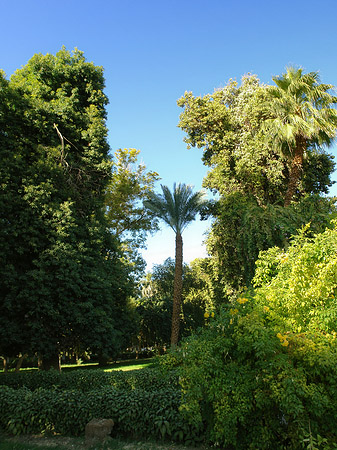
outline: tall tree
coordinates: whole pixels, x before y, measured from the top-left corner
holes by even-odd
[[[243,76],[241,85],[231,79],[224,87],[204,96],[194,96],[191,92],[187,92],[178,101],[178,105],[183,108],[178,126],[187,133],[184,139],[188,146],[203,149],[202,160],[210,169],[203,183],[206,188],[225,196],[231,195],[235,192],[252,195],[256,198],[259,205],[276,204],[283,204],[289,183],[289,148],[286,142],[287,152],[280,144],[281,133],[276,137],[280,127],[286,136],[290,128],[286,123],[282,128],[279,121],[274,120],[276,104],[272,106],[271,96],[274,88],[262,84],[255,75]],[[318,140],[308,142],[306,157],[303,162],[301,185],[297,185],[298,191],[297,201],[301,196],[310,193],[327,192],[332,183],[330,176],[334,169],[333,157],[325,151],[324,147],[317,147]],[[331,115],[330,131],[336,130],[335,111],[329,108],[323,108],[324,99],[332,97],[327,93],[317,100],[317,110],[322,105],[322,118],[328,120]],[[302,105],[310,111],[310,101]],[[307,128],[311,123],[307,113],[308,124]],[[319,85],[323,87],[332,87],[329,85]],[[297,119],[294,115],[294,127]],[[324,137],[320,134],[319,140]]]
[[[241,85],[231,79],[224,87],[202,97],[196,97],[190,92],[186,92],[184,96],[178,100],[178,105],[183,108],[178,126],[187,133],[184,139],[188,147],[194,147],[203,149],[202,160],[210,169],[203,183],[204,187],[225,196],[238,192],[255,196],[260,204],[282,201],[283,183],[284,161],[269,148],[267,143],[261,137],[262,133],[261,126],[264,112],[262,107],[266,96],[266,90],[255,75],[243,76]]]
[[[265,126],[269,139],[271,138],[275,145],[281,149],[281,153],[289,160],[289,178],[285,196],[284,205],[288,206],[295,196],[303,170],[303,159],[306,152],[315,147],[330,146],[336,134],[337,120],[337,111],[332,106],[337,103],[337,98],[329,92],[335,87],[329,84],[321,84],[318,73],[312,72],[305,74],[302,69],[297,69],[293,67],[288,67],[286,73],[272,78],[277,86],[269,86],[267,90],[267,105],[269,118],[265,121]]]
[[[179,337],[180,316],[181,310],[181,303],[183,276],[183,246],[182,233],[189,223],[194,220],[197,213],[200,212],[205,203],[204,195],[201,191],[194,193],[191,186],[179,183],[178,185],[174,184],[172,193],[167,186],[161,185],[162,190],[162,194],[151,193],[148,199],[144,203],[147,208],[156,216],[170,226],[175,233],[176,237],[175,242],[175,269],[172,318],[171,345],[173,348],[177,345]]]
[[[210,169],[202,185],[221,195],[211,212],[215,216],[208,244],[208,251],[213,257],[214,276],[219,279],[218,285],[222,287],[227,297],[250,282],[254,273],[256,260],[260,251],[275,245],[287,246],[290,237],[302,223],[311,221],[318,232],[328,224],[328,217],[335,209],[332,201],[318,195],[327,192],[332,184],[331,175],[334,169],[333,156],[327,153],[323,143],[329,144],[336,129],[336,113],[333,106],[335,99],[329,92],[331,85],[320,85],[316,74],[313,80],[302,74],[297,84],[297,89],[292,100],[290,88],[287,97],[281,95],[279,88],[261,84],[255,75],[243,76],[241,85],[231,79],[224,87],[202,97],[197,97],[188,91],[177,102],[184,109],[180,116],[179,127],[186,132],[185,142],[188,146],[203,149],[203,162]],[[303,124],[297,128],[303,131],[312,130],[306,134],[306,149],[303,155],[300,176],[295,183],[296,188],[292,195],[293,203],[284,209],[286,196],[290,198],[289,191],[291,177],[294,147],[289,146],[294,139],[297,122]],[[296,103],[303,108],[302,117],[297,116]],[[292,111],[291,122],[286,117],[286,111]],[[280,110],[285,113],[282,123]]]
[[[0,279],[1,296],[0,309],[0,353],[11,356],[20,352],[37,353],[43,358],[45,367],[58,366],[59,355],[62,350],[85,350],[104,355],[115,354],[129,330],[127,297],[130,291],[128,270],[122,262],[118,244],[109,231],[104,215],[104,194],[111,175],[111,165],[105,120],[107,99],[104,93],[104,80],[102,68],[86,61],[83,53],[76,50],[72,54],[63,49],[55,55],[36,55],[8,81],[1,77],[0,134],[1,169],[0,204],[0,264],[7,269],[1,272]]]

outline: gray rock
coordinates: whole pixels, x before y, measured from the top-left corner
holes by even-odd
[[[91,445],[96,442],[104,442],[109,439],[114,423],[112,419],[93,419],[85,426],[85,439],[87,445]]]

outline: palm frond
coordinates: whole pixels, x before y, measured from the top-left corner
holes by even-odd
[[[167,186],[161,184],[162,194],[158,194],[152,193],[144,204],[151,212],[172,228],[175,233],[182,233],[182,232],[190,222],[194,220],[196,215],[201,209],[205,202],[203,192],[199,192],[193,193],[192,186],[180,183],[178,185],[174,183],[172,193]]]

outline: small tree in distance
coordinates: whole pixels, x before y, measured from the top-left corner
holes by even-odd
[[[206,202],[204,198],[204,193],[200,191],[193,193],[191,186],[180,183],[177,186],[174,182],[172,193],[167,186],[161,185],[162,194],[150,193],[149,198],[143,203],[154,215],[163,221],[172,228],[176,235],[175,258],[175,268],[172,318],[171,345],[172,348],[176,347],[179,337],[182,288],[183,258],[183,248],[182,233],[189,223],[194,220],[197,213],[201,211]]]

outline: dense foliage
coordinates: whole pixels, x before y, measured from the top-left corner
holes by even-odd
[[[269,130],[272,119],[275,115],[273,104],[270,99],[271,87],[261,84],[255,75],[243,76],[241,85],[231,79],[224,87],[202,97],[196,97],[190,92],[186,92],[184,96],[178,100],[178,105],[183,108],[180,118],[179,126],[186,134],[185,141],[189,147],[203,148],[203,163],[211,169],[204,181],[204,186],[223,195],[229,195],[235,192],[247,193],[254,196],[260,204],[283,204],[288,184],[292,160],[281,145],[275,145],[276,136]],[[299,199],[304,193],[317,192],[318,185],[321,192],[326,192],[331,183],[330,176],[334,166],[332,155],[326,153],[323,145],[314,138],[308,138],[301,181],[294,199]],[[331,117],[327,114],[325,118],[330,125],[328,143],[334,137],[336,128],[336,112],[331,106]],[[325,94],[323,100],[333,105],[335,97]],[[327,90],[333,86],[321,85]],[[313,173],[311,167],[315,168]]]
[[[106,386],[111,386],[124,391],[130,391],[135,389],[148,390],[160,390],[166,387],[178,388],[178,374],[174,371],[165,373],[155,368],[145,368],[140,370],[126,371],[114,370],[110,371],[106,371],[102,369],[75,368],[75,369],[60,372],[54,370],[29,372],[23,371],[17,374],[9,373],[0,373],[0,384],[15,389],[26,388],[32,392],[41,388],[46,389],[78,390],[82,392],[86,392]]]
[[[36,54],[26,66],[16,72],[9,82],[1,73],[0,132],[1,171],[0,224],[1,301],[0,306],[0,353],[9,356],[20,353],[40,354],[47,369],[52,364],[57,367],[59,351],[71,349],[113,355],[118,351],[130,329],[126,299],[130,290],[127,267],[122,263],[117,243],[108,230],[104,214],[104,194],[111,175],[111,163],[106,139],[107,131],[105,123],[107,98],[103,92],[104,81],[102,68],[86,61],[82,53],[76,50],[72,55],[63,48],[56,56]]]
[[[287,247],[289,238],[296,230],[307,222],[312,222],[315,231],[322,231],[327,224],[330,214],[335,211],[334,202],[320,195],[328,193],[334,168],[333,156],[326,151],[326,146],[331,144],[336,134],[337,116],[335,107],[336,98],[331,92],[333,86],[320,83],[317,73],[304,74],[302,70],[290,68],[282,76],[273,78],[276,86],[262,85],[255,75],[243,76],[241,85],[231,79],[224,87],[202,97],[186,92],[177,104],[184,109],[180,116],[179,127],[186,132],[185,141],[189,147],[203,148],[203,161],[210,169],[204,180],[204,186],[219,194],[220,198],[209,212],[215,217],[208,245],[209,252],[213,258],[214,275],[222,289],[221,295],[230,296],[250,285],[255,269],[255,263],[259,252],[275,245]]]
[[[175,374],[167,375],[152,369],[139,371],[106,373],[99,371],[91,371],[77,370],[72,373],[58,374],[54,372],[42,373],[20,374],[19,378],[12,374],[0,376],[0,415],[0,427],[14,434],[35,433],[50,431],[67,435],[80,435],[84,433],[85,426],[92,418],[103,417],[111,418],[115,424],[112,432],[114,436],[141,437],[172,440],[189,444],[202,440],[202,427],[188,424],[179,412],[180,392]]]
[[[0,374],[0,426],[13,434],[48,432],[82,434],[86,423],[94,417],[109,417],[115,421],[114,434],[166,438],[191,444],[203,440],[229,449],[297,449],[323,442],[325,450],[336,448],[337,396],[337,228],[335,199],[324,197],[332,183],[333,157],[324,150],[335,138],[337,117],[330,85],[320,84],[317,73],[303,74],[302,70],[289,69],[282,76],[273,78],[276,86],[263,86],[253,74],[243,77],[240,87],[234,80],[212,94],[197,98],[187,92],[177,103],[184,109],[178,126],[185,131],[188,146],[203,148],[203,161],[210,169],[203,185],[219,195],[219,200],[205,203],[202,192],[193,193],[190,186],[175,183],[173,191],[162,185],[162,194],[153,193],[158,174],[137,163],[138,149],[118,149],[112,161],[107,139],[103,69],[87,62],[81,52],[62,50],[55,55],[36,55],[9,80],[0,72],[0,267],[0,356],[28,355],[41,358],[44,368],[58,367],[60,352],[94,354],[101,362],[136,342],[139,346],[176,347],[179,335],[186,336],[180,347],[160,360],[159,368],[130,373],[90,371]],[[133,286],[144,265],[138,254],[147,232],[155,229],[160,218],[176,232],[176,258],[155,267],[142,283],[142,293],[137,297]],[[199,211],[215,217],[207,244],[212,258],[194,261],[190,266],[183,265],[182,232]]]
[[[140,151],[135,149],[118,149],[114,154],[112,175],[107,187],[105,195],[105,211],[106,217],[110,231],[122,244],[123,251],[135,277],[143,272],[145,264],[138,252],[139,248],[145,248],[147,233],[157,229],[157,225],[156,218],[152,215],[148,209],[144,207],[143,202],[154,189],[155,182],[160,178],[156,172],[148,171],[143,163],[138,162]]]
[[[337,437],[334,425],[337,419],[337,351],[336,328],[337,309],[335,297],[337,293],[337,227],[335,222],[334,227],[314,237],[306,237],[303,233],[293,241],[287,253],[275,248],[261,254],[255,279],[256,291],[238,298],[213,318],[207,319],[207,326],[182,344],[180,350],[170,357],[169,363],[181,365],[180,378],[183,390],[182,410],[191,424],[205,423],[209,440],[226,448],[245,449],[269,449],[300,449],[307,440],[316,441],[320,439],[336,442]]]
[[[257,263],[257,270],[253,281],[256,288],[255,302],[267,308],[270,307],[270,313],[269,318],[274,325],[282,328],[290,333],[296,333],[307,332],[325,336],[334,335],[336,331],[337,313],[336,295],[337,291],[337,221],[333,220],[333,229],[329,229],[312,237],[309,226],[305,227],[299,235],[294,238],[287,252],[274,248],[262,253]]]
[[[207,243],[208,249],[213,258],[214,277],[218,276],[218,281],[216,281],[218,302],[231,297],[246,287],[250,286],[256,267],[255,263],[260,252],[276,245],[284,249],[288,247],[291,237],[297,234],[299,228],[311,222],[311,233],[321,232],[329,225],[330,219],[336,215],[335,199],[324,198],[317,195],[306,196],[299,202],[291,204],[287,207],[269,204],[265,206],[258,205],[255,197],[236,193],[230,196],[221,198],[217,203],[213,213],[215,217]]]

